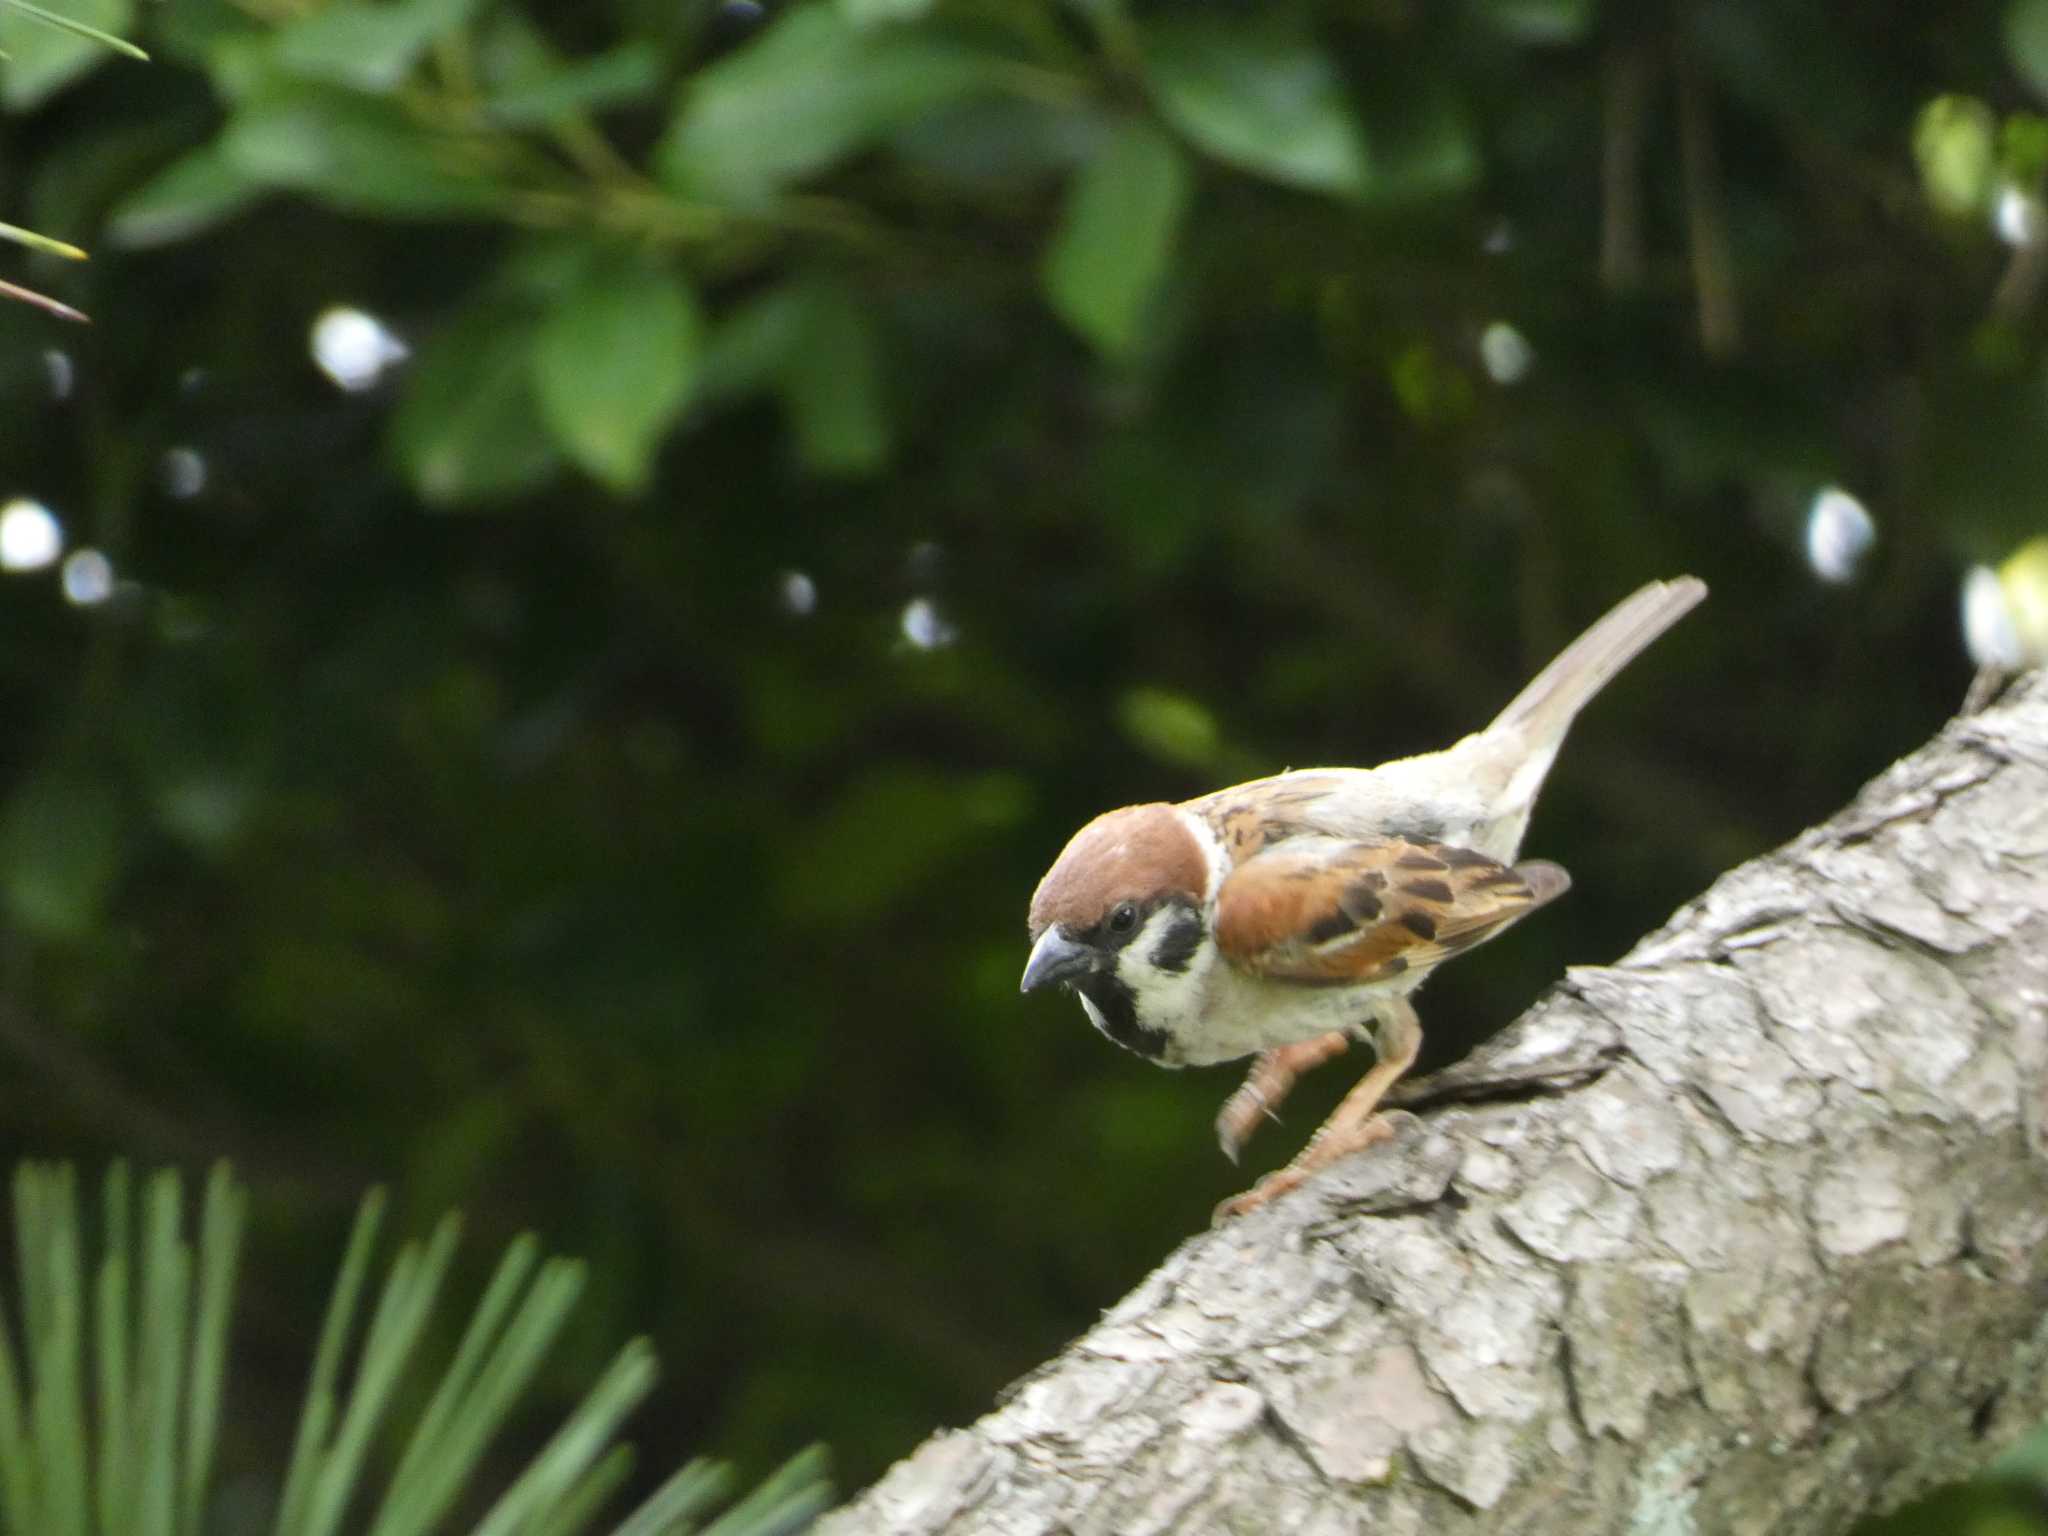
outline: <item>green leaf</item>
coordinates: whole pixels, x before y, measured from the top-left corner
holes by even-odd
[[[502,497],[533,487],[557,467],[559,460],[535,403],[531,383],[532,319],[504,306],[479,305],[423,350],[392,424],[391,446],[397,461],[421,498],[442,506]]]
[[[214,143],[195,149],[170,164],[116,204],[109,217],[107,236],[116,247],[141,248],[173,244],[190,238],[236,215],[263,195],[265,188],[246,174]]]
[[[1118,706],[1120,726],[1132,741],[1163,761],[1196,768],[1213,767],[1221,751],[1221,735],[1213,714],[1198,701],[1183,694],[1152,687],[1137,687],[1125,693]]]
[[[2043,176],[2048,176],[2048,119],[2038,114],[2019,111],[2008,115],[2001,127],[1999,160],[2001,173],[2005,179],[2021,187],[2034,187]]]
[[[866,27],[917,20],[929,14],[936,0],[836,0],[839,9],[854,26]]]
[[[11,3],[0,7],[0,51],[8,60],[0,72],[0,106],[17,113],[32,110],[59,90],[108,61],[116,35],[134,22],[133,0],[46,0],[34,8]]]
[[[2040,95],[2048,96],[2048,0],[2011,0],[2005,14],[2005,37],[2007,54],[2016,72]]]
[[[571,114],[603,110],[642,101],[661,83],[661,59],[654,49],[644,42],[635,42],[601,54],[542,69],[490,93],[486,108],[492,120],[509,127],[541,126]]]
[[[34,933],[51,937],[75,937],[89,930],[99,917],[119,873],[122,839],[119,799],[103,774],[58,768],[45,771],[19,789],[0,824],[0,894],[13,918]]]
[[[1518,42],[1537,45],[1569,44],[1581,40],[1589,30],[1595,14],[1595,0],[1484,0],[1481,10],[1503,34]]]
[[[698,389],[699,397],[708,401],[739,399],[776,385],[801,342],[807,317],[807,297],[802,287],[786,284],[745,300],[723,313],[710,331],[703,356]]]
[[[1059,229],[1045,257],[1040,276],[1054,311],[1106,353],[1121,354],[1136,340],[1144,311],[1167,267],[1190,194],[1191,176],[1184,156],[1175,144],[1146,120],[1128,120],[1076,176]]]
[[[502,190],[476,166],[477,142],[434,135],[411,121],[392,103],[338,90],[302,88],[261,95],[237,109],[221,134],[221,151],[231,167],[253,181],[302,193],[343,210],[388,215],[426,217],[485,212],[498,204]]]
[[[803,461],[812,471],[829,476],[865,477],[887,467],[891,436],[884,410],[880,346],[872,318],[854,296],[836,283],[821,281],[804,288],[798,339],[784,362],[779,381]]]
[[[1483,170],[1478,138],[1461,101],[1432,81],[1376,102],[1373,117],[1375,154],[1367,194],[1378,204],[1422,200],[1454,194],[1471,187]]]
[[[162,54],[203,69],[209,65],[215,49],[229,40],[251,38],[267,49],[276,32],[231,0],[178,0],[175,5],[158,6],[152,18],[151,41]]]
[[[818,4],[792,9],[750,44],[702,72],[691,85],[659,154],[659,171],[670,184],[686,192],[744,203],[763,201],[784,185],[818,171],[903,124],[946,104],[995,88],[1004,68],[1003,61],[920,27],[898,26],[859,28],[836,6]]]
[[[1989,208],[1996,158],[1996,120],[1989,106],[1972,96],[1942,95],[1928,102],[1915,121],[1912,146],[1928,201],[1941,213],[1959,217],[1974,216]]]
[[[466,24],[480,0],[405,0],[401,3],[377,3],[373,0],[331,0],[325,5],[282,29],[275,40],[276,61],[291,72],[377,94],[390,92],[402,83],[431,44]]]
[[[802,833],[807,856],[788,865],[778,907],[804,924],[854,927],[871,922],[947,863],[970,856],[994,834],[1015,825],[1030,807],[1029,787],[1016,775],[998,772],[968,776],[906,766],[882,766],[853,781]]]
[[[678,275],[645,265],[607,262],[594,265],[585,279],[555,306],[535,335],[532,357],[535,391],[544,421],[570,458],[618,492],[636,492],[644,487],[659,443],[690,395],[698,367],[703,329],[693,292]]]
[[[1308,190],[1354,195],[1364,190],[1369,167],[1365,142],[1332,59],[1310,40],[1260,24],[1235,24],[1212,18],[1183,18],[1154,24],[1145,34],[1144,55],[1148,80],[1163,113],[1185,135],[1215,157],[1271,179]]]
[[[889,135],[888,151],[918,179],[948,193],[1007,196],[1072,171],[1099,151],[1104,137],[1102,119],[1064,104],[1018,96],[989,96],[961,102],[927,115]]]

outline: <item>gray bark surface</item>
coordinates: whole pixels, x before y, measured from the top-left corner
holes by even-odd
[[[933,1438],[820,1528],[821,1536],[879,1533],[1412,1533],[1829,1532],[1973,1469],[2048,1412],[2048,676],[2037,674],[1881,776],[1834,820],[1725,876],[1612,967],[1577,968],[1504,1035],[1424,1088],[1439,1100],[1389,1144],[1339,1165],[1260,1213],[1191,1239],[1064,1354],[1024,1378],[977,1424]]]

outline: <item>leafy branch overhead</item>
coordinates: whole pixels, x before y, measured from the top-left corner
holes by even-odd
[[[400,404],[392,445],[417,491],[443,505],[531,489],[569,462],[625,495],[644,490],[663,439],[688,413],[764,395],[780,403],[802,464],[825,476],[870,476],[888,465],[899,434],[879,300],[904,264],[938,258],[971,272],[981,240],[1018,238],[1002,220],[1028,219],[1042,302],[1107,358],[1140,356],[1181,273],[1201,160],[1299,192],[1356,200],[1419,186],[1401,141],[1377,155],[1336,58],[1308,29],[1168,17],[1140,23],[1112,5],[995,8],[850,0],[790,5],[753,24],[704,8],[702,25],[681,24],[665,56],[643,40],[568,58],[518,12],[470,0],[337,0],[275,23],[220,5],[166,25],[165,49],[208,72],[225,121],[114,209],[111,237],[131,247],[186,239],[279,192],[371,217],[495,223],[520,232],[476,309],[425,345],[417,383]],[[970,228],[942,231],[929,191],[940,187],[980,202]],[[1469,149],[1434,159],[1437,192],[1468,182],[1477,164]],[[662,129],[639,164],[608,135],[610,113],[626,142],[653,119]],[[889,176],[901,197],[843,196],[850,177]],[[1002,140],[999,157],[960,152]]]

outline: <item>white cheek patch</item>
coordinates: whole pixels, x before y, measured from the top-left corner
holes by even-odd
[[[1107,1038],[1113,1039],[1106,1020],[1095,1002],[1085,993],[1077,992],[1076,994],[1095,1028]]]
[[[1169,906],[1154,913],[1118,956],[1115,967],[1118,978],[1134,995],[1141,1024],[1176,1035],[1187,1027],[1200,1010],[1205,968],[1194,953],[1168,942],[1170,934],[1187,919],[1184,910]],[[1154,958],[1163,951],[1180,950],[1186,957],[1176,970],[1161,969]]]

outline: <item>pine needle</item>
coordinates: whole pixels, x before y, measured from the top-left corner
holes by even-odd
[[[90,317],[83,312],[39,292],[5,281],[0,281],[0,297],[8,297],[41,309],[58,317],[80,323],[90,323]]]
[[[700,1536],[788,1536],[804,1527],[828,1506],[831,1496],[827,1479],[828,1459],[822,1447],[815,1446],[797,1454],[724,1515],[704,1530]]]
[[[147,62],[150,56],[137,45],[71,17],[48,10],[27,0],[0,0],[0,2],[48,24],[89,39],[134,59]]]
[[[384,1190],[373,1188],[361,1205],[325,1319],[275,1526],[276,1536],[298,1536],[303,1529],[305,1509],[319,1467],[335,1409],[335,1387],[385,1202]]]
[[[0,221],[0,238],[49,254],[76,261],[89,260],[89,253],[78,246],[43,235],[35,231]]]
[[[205,1499],[210,1486],[225,1378],[227,1334],[241,1239],[246,1219],[247,1195],[235,1185],[225,1162],[218,1162],[210,1172],[201,1219],[197,1319],[188,1378],[187,1424],[179,1536],[201,1536]]]
[[[130,1530],[133,1520],[133,1469],[129,1420],[133,1278],[129,1236],[131,1191],[127,1166],[119,1161],[110,1167],[103,1184],[102,1257],[96,1289],[98,1468],[97,1508],[102,1531]]]

